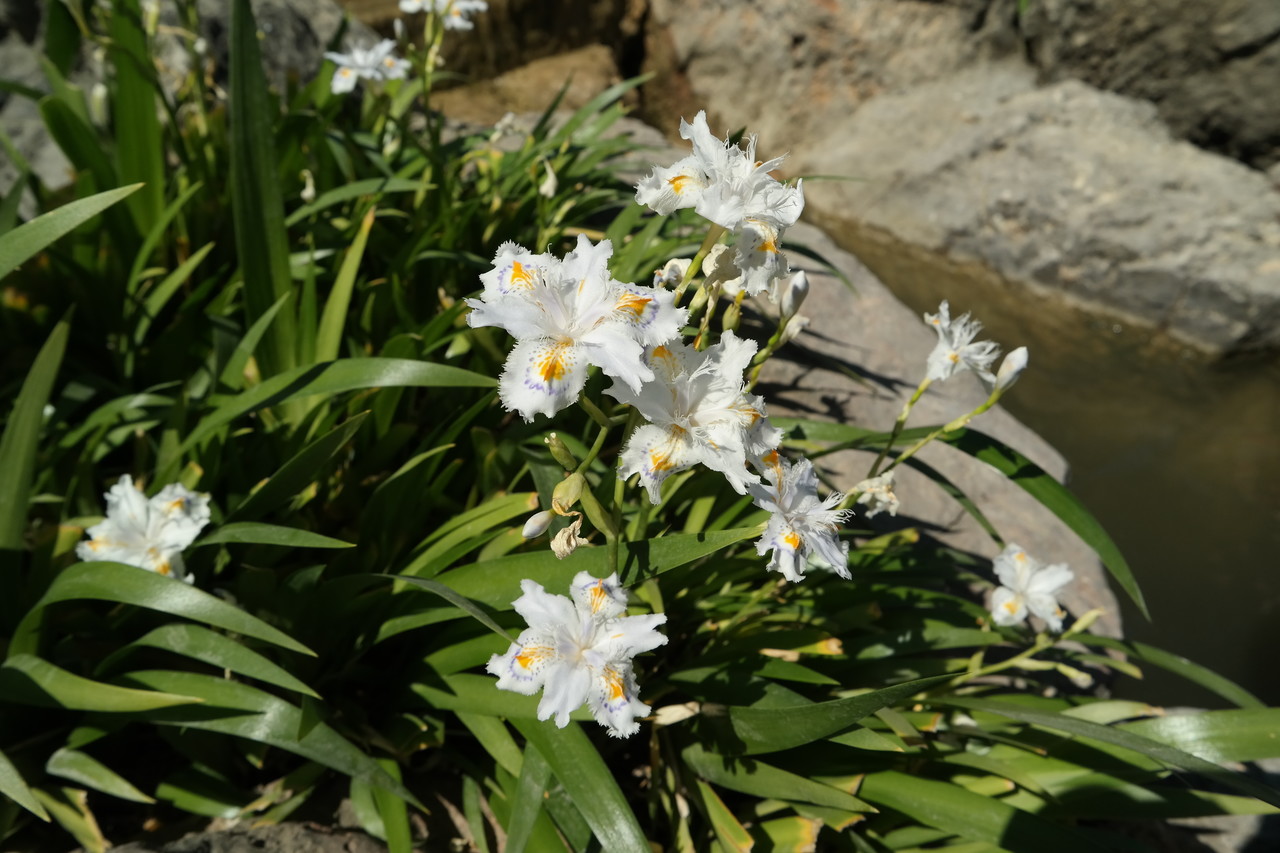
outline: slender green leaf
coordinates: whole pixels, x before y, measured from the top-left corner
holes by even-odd
[[[183,617],[271,643],[290,650],[310,655],[314,653],[282,632],[219,598],[180,581],[124,564],[108,562],[88,562],[72,565],[58,575],[15,632],[9,651],[10,655],[22,652],[34,653],[37,639],[35,632],[41,610],[57,602],[85,599],[124,603]]]
[[[341,342],[356,277],[370,231],[374,222],[376,207],[370,207],[359,228],[356,236],[343,261],[323,311],[317,332],[313,360],[320,361],[331,361],[339,355]]]
[[[527,696],[496,690],[494,678],[467,673],[457,673],[444,676],[442,680],[446,689],[419,683],[410,684],[410,689],[434,708],[503,717],[513,721],[517,719],[536,720],[539,701],[536,696]],[[584,707],[572,713],[571,719],[587,721],[593,719]]]
[[[847,698],[795,706],[761,708],[741,706],[729,706],[728,716],[735,734],[741,742],[745,754],[767,753],[791,748],[816,741],[841,732],[882,708],[890,707],[909,697],[946,681],[950,676],[943,675],[904,683]]]
[[[5,754],[0,751],[0,794],[4,795],[20,806],[46,822],[50,820],[49,816],[23,778]]]
[[[257,518],[274,509],[315,481],[318,473],[329,459],[350,440],[364,421],[369,412],[361,412],[309,444],[291,458],[274,474],[251,494],[227,516],[227,521],[250,520]]]
[[[157,648],[183,655],[209,664],[213,666],[310,696],[319,698],[311,688],[265,657],[228,637],[198,625],[188,624],[173,624],[157,628],[107,657],[98,668],[99,673],[109,670],[132,649],[143,647]]]
[[[543,806],[544,796],[552,776],[552,768],[537,748],[530,744],[525,749],[507,828],[507,844],[505,850],[509,853],[521,853],[525,850],[540,812]]]
[[[0,202],[0,236],[2,236],[13,228],[17,221],[19,209],[28,184],[29,172],[22,170],[13,182],[7,193]]]
[[[416,798],[371,758],[323,722],[316,724],[300,737],[302,711],[298,707],[246,684],[194,673],[153,670],[130,673],[129,679],[150,688],[182,691],[201,698],[205,704],[198,707],[174,708],[151,712],[145,717],[148,722],[200,729],[240,737],[291,752],[369,784],[389,791],[420,808]]]
[[[135,292],[141,282],[143,271],[152,254],[163,238],[168,227],[190,198],[202,188],[203,184],[197,181],[185,190],[166,208],[145,238],[141,247],[134,259],[126,285],[126,293],[131,294]]]
[[[5,473],[0,479],[0,549],[22,549],[23,535],[26,528],[29,496],[36,468],[39,436],[43,420],[43,410],[50,396],[61,362],[69,334],[69,320],[63,319],[55,327],[42,347],[25,379],[0,440],[0,469]]]
[[[243,276],[247,315],[252,325],[292,288],[289,266],[289,252],[275,146],[274,124],[278,114],[268,92],[250,0],[232,0],[230,33],[229,134],[231,169],[231,198],[237,252]],[[296,321],[287,311],[269,325],[263,342],[262,363],[264,376],[274,376],[293,368],[295,360]]]
[[[74,838],[86,853],[105,853],[108,844],[87,804],[87,791],[64,787],[59,789],[36,789],[32,791],[55,821]]]
[[[1008,702],[967,697],[935,697],[935,703],[988,712],[1042,727],[1128,749],[1171,767],[1201,774],[1223,785],[1276,806],[1280,806],[1280,792],[1188,752],[1140,735],[1121,727],[1106,726],[1058,714],[1036,710]]]
[[[188,280],[195,269],[215,246],[212,242],[200,248],[146,293],[143,303],[143,314],[138,320],[134,335],[134,343],[142,343],[154,319],[177,290]]]
[[[367,195],[375,196],[387,193],[413,192],[423,187],[421,181],[399,178],[374,178],[353,182],[323,193],[312,202],[294,211],[285,221],[286,226],[293,226],[315,213],[339,203]]]
[[[151,803],[156,801],[142,792],[118,774],[87,754],[74,749],[62,748],[53,753],[47,761],[45,769],[48,773],[119,798],[136,802]]]
[[[93,127],[71,104],[61,98],[52,95],[42,99],[39,104],[40,113],[49,134],[77,170],[91,174],[98,188],[116,187],[120,184],[116,170],[105,152]],[[129,223],[128,227],[131,231],[135,226]]]
[[[1067,488],[1016,450],[974,429],[962,429],[944,437],[945,441],[998,470],[1055,514],[1088,545],[1093,548],[1112,575],[1146,617],[1150,619],[1149,611],[1132,571],[1118,548],[1099,522]]]
[[[651,848],[636,818],[608,767],[579,725],[574,722],[562,729],[546,723],[517,719],[512,722],[525,738],[543,757],[577,809],[586,820],[603,850],[620,853],[650,853]]]
[[[220,526],[196,542],[193,547],[231,543],[276,545],[297,548],[344,548],[355,547],[350,543],[304,530],[256,522],[237,522]]]
[[[262,408],[312,396],[330,396],[352,390],[394,386],[439,387],[491,387],[497,384],[494,378],[452,366],[406,359],[358,358],[304,366],[273,377],[250,389],[227,400],[214,412],[201,421],[183,443],[183,451],[193,447],[236,418]]]
[[[752,838],[733,813],[723,802],[712,787],[700,778],[695,778],[698,800],[720,843],[728,851],[750,851],[754,845]]]
[[[0,279],[24,262],[70,231],[141,188],[140,183],[104,192],[68,203],[0,236]]]
[[[372,796],[382,822],[384,833],[383,837],[387,844],[389,853],[413,853],[412,835],[405,800],[393,792],[379,787],[373,787]],[[377,760],[377,764],[397,783],[401,782],[399,767],[395,760],[389,758]]]
[[[720,755],[707,751],[698,743],[685,748],[681,754],[685,763],[699,776],[717,786],[759,797],[792,800],[854,812],[875,812],[875,807],[844,791],[753,759],[744,759]]]
[[[292,293],[286,293],[279,298],[268,310],[255,320],[238,343],[228,360],[219,377],[219,383],[237,391],[243,387],[245,380],[244,373],[245,367],[274,318],[292,297]]]
[[[195,696],[126,688],[80,677],[33,655],[11,654],[0,667],[0,694],[10,701],[47,707],[58,707],[76,710],[104,712],[147,711],[171,706],[197,703],[202,700]]]
[[[996,799],[971,792],[956,785],[893,771],[868,774],[858,792],[870,802],[898,811],[921,823],[959,835],[964,838],[995,845],[998,849],[1042,853],[1077,853],[1098,848],[1095,839],[1062,824],[1055,824]]]
[[[109,21],[108,51],[115,71],[114,124],[124,143],[116,147],[121,179],[130,182],[143,182],[143,189],[127,201],[141,235],[150,234],[160,217],[163,206],[164,191],[165,157],[157,108],[156,73],[142,22],[139,0],[118,0],[113,5]]]
[[[1179,749],[1211,762],[1247,762],[1280,757],[1280,708],[1207,711],[1190,714],[1173,714],[1121,724],[1122,729]]]
[[[387,575],[388,578],[393,578],[417,588],[430,592],[448,601],[471,616],[509,642],[515,642],[510,634],[500,626],[486,613],[473,602],[453,590],[444,584],[437,581],[422,578]]]

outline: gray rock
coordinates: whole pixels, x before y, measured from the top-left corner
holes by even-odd
[[[807,269],[812,289],[800,312],[811,319],[811,326],[769,363],[761,378],[771,415],[802,416],[888,431],[923,375],[925,362],[938,337],[919,316],[903,305],[867,268],[818,229],[801,223],[786,233],[786,244],[810,248],[851,280],[851,288],[827,270],[792,251],[792,266]],[[1044,562],[1068,562],[1077,576],[1064,595],[1064,605],[1076,616],[1098,606],[1107,611],[1094,630],[1113,636],[1120,636],[1120,616],[1097,556],[1059,519],[995,469],[951,447],[936,442],[917,454],[920,460],[963,489],[1007,541],[1017,542]],[[895,490],[902,503],[899,520],[877,515],[871,527],[885,529],[911,523],[947,546],[992,558],[1001,549],[974,519],[926,475],[905,465],[897,469]],[[977,418],[971,426],[1013,447],[1060,481],[1067,479],[1067,463],[1054,448],[999,406]],[[973,374],[965,373],[931,387],[916,405],[908,426],[937,425],[951,420],[980,405],[988,397]],[[845,451],[822,458],[822,465],[837,486],[846,490],[864,478],[875,454],[861,451]],[[805,350],[822,354],[820,362],[806,357]],[[953,304],[954,313],[978,306]]]
[[[899,240],[949,258],[980,262],[1007,281],[1057,290],[1077,302],[1163,328],[1182,340],[1212,351],[1280,347],[1280,195],[1262,174],[1169,137],[1149,104],[1100,92],[1073,80],[1038,89],[1026,69],[1016,65],[994,65],[878,97],[807,145],[797,158],[809,172],[857,171],[860,182],[816,185],[809,196],[814,209],[860,226],[885,230]],[[901,128],[912,128],[910,142],[900,137]]]
[[[1030,58],[1048,79],[1078,78],[1104,89],[1153,101],[1175,135],[1263,168],[1280,160],[1280,116],[1274,108],[1275,93],[1280,90],[1280,4],[1272,0],[1131,0],[1122,4],[1089,0],[1036,0],[1020,15],[1000,18],[1026,38]]]
[[[730,14],[728,0],[653,0],[648,42],[656,69],[669,65],[658,107],[665,130],[704,106],[719,132],[746,126],[760,133],[763,151],[793,150],[788,173],[848,176],[851,182],[810,183],[810,214],[849,246],[873,231],[909,251],[933,255],[939,271],[951,264],[977,264],[1006,284],[1064,296],[1076,304],[1143,326],[1160,328],[1211,354],[1280,347],[1280,196],[1265,175],[1172,138],[1157,106],[1069,80],[1049,85],[1008,38],[1012,1],[787,3],[768,14],[750,4]],[[1213,11],[1221,40],[1271,28],[1268,17],[1241,19]],[[1161,27],[1150,3],[1104,4]],[[1233,87],[1246,102],[1274,110],[1244,85]],[[1047,1],[1032,8],[1085,7]],[[1247,58],[1269,62],[1266,46]],[[1205,86],[1228,78],[1205,76]]]

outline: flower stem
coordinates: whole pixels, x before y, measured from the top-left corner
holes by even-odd
[[[674,304],[678,306],[682,299],[684,293],[690,283],[700,270],[703,260],[725,231],[724,227],[713,222],[699,250],[691,262],[680,283],[674,291]]]
[[[993,394],[988,400],[973,410],[936,429],[914,444],[885,467],[885,471],[891,470],[899,464],[914,455],[927,444],[942,435],[956,431],[965,427],[971,422],[973,418],[985,412],[993,406],[999,396]]]
[[[895,423],[889,438],[868,473],[868,479],[877,475],[881,465],[903,429],[913,407],[930,385],[932,380],[926,376],[920,383],[904,406]]]

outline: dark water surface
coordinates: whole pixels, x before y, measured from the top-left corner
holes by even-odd
[[[1053,444],[1071,464],[1070,486],[1106,528],[1128,560],[1147,599],[1153,622],[1147,622],[1127,600],[1121,601],[1126,635],[1187,657],[1233,679],[1269,704],[1280,704],[1280,357],[1242,359],[1216,363],[1154,331],[1065,306],[1059,296],[1014,290],[984,269],[918,253],[846,223],[826,222],[830,234],[856,254],[912,309],[934,311],[942,298],[949,298],[953,316],[969,310],[986,325],[986,336],[1008,349],[1024,344],[1030,349],[1030,367],[1004,400],[1008,409]],[[1145,684],[1122,678],[1116,694],[1157,703],[1223,707],[1224,701],[1182,679],[1147,666]]]

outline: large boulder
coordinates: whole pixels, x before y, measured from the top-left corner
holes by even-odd
[[[1101,0],[1036,0],[1026,5],[1021,15],[1004,15],[994,18],[1018,31],[1027,44],[1029,58],[1049,80],[1078,78],[1097,87],[1152,101],[1174,134],[1264,169],[1280,161],[1280,115],[1275,100],[1280,88],[1280,4],[1274,0],[1128,0],[1120,3]],[[1010,7],[1014,0],[998,0]]]
[[[651,116],[666,130],[704,106],[718,132],[746,126],[759,132],[768,152],[791,148],[790,174],[844,175],[853,181],[809,184],[809,213],[847,245],[883,248],[882,255],[932,256],[936,269],[974,265],[1005,286],[1061,295],[1087,307],[1160,329],[1213,354],[1280,347],[1280,196],[1263,173],[1174,139],[1150,102],[1112,94],[1070,79],[1046,85],[1004,20],[1004,1],[939,4],[912,0],[761,4],[711,0],[653,0],[646,43],[653,69],[660,75],[645,95]],[[895,287],[892,269],[864,257]]]

